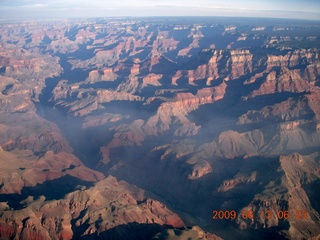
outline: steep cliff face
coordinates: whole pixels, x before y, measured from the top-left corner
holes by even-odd
[[[157,114],[153,116],[149,119],[144,127],[147,134],[156,135],[159,131],[159,133],[164,132],[169,130],[171,125],[178,124],[183,126],[174,133],[180,135],[190,134],[193,135],[197,133],[197,127],[186,117],[188,113],[199,108],[199,106],[217,101],[223,98],[225,93],[226,85],[227,84],[223,83],[217,87],[209,88],[204,88],[200,90],[194,95],[190,93],[179,93],[175,95],[174,101],[167,102],[162,104],[158,109]],[[193,128],[195,130],[190,130]]]
[[[194,70],[188,70],[185,75],[188,79],[188,83],[191,85],[195,85],[200,80],[206,80],[206,85],[211,85],[214,80],[221,78],[228,80],[232,79],[236,79],[247,74],[251,73],[253,69],[253,64],[252,62],[253,54],[251,54],[249,50],[219,50],[205,49],[200,52],[198,57],[195,61],[206,63],[200,65]],[[174,80],[175,83],[178,80]]]
[[[254,91],[251,95],[251,97],[268,94],[272,94],[282,92],[290,92],[294,93],[305,92],[309,92],[313,84],[310,84],[309,80],[302,77],[302,73],[298,69],[292,70],[287,69],[289,68],[284,67],[277,71],[273,71],[268,74],[265,82],[261,85],[259,89]]]
[[[267,66],[268,71],[274,67],[294,67],[302,65],[306,66],[307,65],[320,62],[319,61],[319,50],[317,49],[302,49],[300,50],[289,51],[286,55],[268,55]]]
[[[231,58],[230,57],[231,65],[231,78],[234,79],[238,78],[244,75],[251,73],[253,69],[252,58],[253,58],[253,54],[251,54],[249,50],[232,50],[231,52],[230,50]]]

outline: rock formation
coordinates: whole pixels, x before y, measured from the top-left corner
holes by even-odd
[[[0,27],[0,239],[168,239],[219,239],[218,235],[227,239],[238,239],[239,235],[256,239],[313,239],[320,235],[318,194],[319,188],[320,99],[319,27],[313,22],[267,20],[263,21],[207,18],[101,19],[82,20],[4,23]],[[234,210],[238,215],[233,219],[213,219],[213,210],[220,211]],[[280,214],[286,211],[293,215],[300,214],[299,218],[284,219]],[[242,213],[251,211],[256,215],[255,219],[243,218]]]

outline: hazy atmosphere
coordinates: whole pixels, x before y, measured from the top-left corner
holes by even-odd
[[[306,239],[320,239],[320,26],[319,1],[203,0],[86,1],[82,0],[0,0],[0,239],[38,240],[71,239],[91,240],[108,239],[116,240],[171,239],[206,240],[271,239],[275,240]]]
[[[68,18],[91,17],[135,16],[231,16],[254,17],[288,18],[303,19],[311,19],[320,20],[320,2],[316,0],[296,0],[292,1],[284,0],[272,0],[268,1],[256,0],[245,0],[241,1],[231,0],[222,1],[210,0],[190,0],[186,1],[178,0],[142,0],[136,1],[122,0],[116,1],[104,0],[94,0],[90,1],[82,0],[72,0],[68,1],[60,0],[52,0],[48,1],[38,0],[19,0],[17,1],[5,0],[0,1],[0,20],[48,19],[49,18]]]

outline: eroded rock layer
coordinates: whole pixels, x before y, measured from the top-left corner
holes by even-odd
[[[320,176],[319,154],[320,140],[320,95],[319,24],[312,22],[243,19],[195,18],[146,19],[98,19],[63,21],[4,23],[0,25],[0,239],[7,239],[213,239],[238,239],[240,235],[249,239],[316,239],[320,234],[318,197]],[[214,219],[214,210],[235,212],[234,217],[224,215]]]

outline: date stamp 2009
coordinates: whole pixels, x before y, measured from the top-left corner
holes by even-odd
[[[276,219],[291,220],[296,219],[296,220],[300,219],[300,220],[309,218],[309,213],[305,210],[299,210],[291,211],[285,210],[283,211],[281,210],[274,212],[270,210],[262,210],[259,212],[255,212],[251,210],[244,210],[239,213],[238,213],[234,210],[215,210],[214,209],[212,219],[217,220],[228,219],[233,220],[237,218],[246,219],[263,219],[261,220],[268,219]]]

